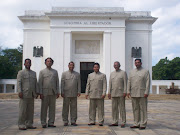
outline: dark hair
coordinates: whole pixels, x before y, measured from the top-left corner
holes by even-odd
[[[70,61],[68,65],[70,65],[72,63],[74,65],[75,65],[73,61]]]
[[[139,60],[141,64],[141,59],[137,58],[136,60],[135,58],[135,61]]]
[[[24,62],[25,64],[27,60],[29,60],[31,64],[31,59],[27,58],[24,60]]]
[[[121,66],[119,61],[115,61],[114,63],[118,63],[119,67]]]
[[[96,66],[97,64],[100,69],[100,64],[99,63],[94,63],[93,66],[94,68],[95,64]]]
[[[53,65],[54,61],[51,57],[49,57],[45,59],[45,64],[47,60],[50,59],[52,62]]]

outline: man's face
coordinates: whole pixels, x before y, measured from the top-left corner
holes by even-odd
[[[142,64],[139,60],[136,60],[135,63],[136,68],[140,68]]]
[[[51,59],[47,59],[45,63],[47,67],[51,67],[52,65],[53,64]]]
[[[114,64],[114,67],[116,71],[119,70],[120,67],[118,63],[116,61]]]
[[[24,64],[24,65],[26,69],[30,69],[31,65],[31,61],[30,60],[26,60]]]
[[[70,71],[73,71],[74,67],[74,64],[72,63],[71,62],[68,66]]]
[[[94,65],[93,69],[95,73],[96,71],[96,73],[99,72],[99,68],[100,69],[98,65]]]

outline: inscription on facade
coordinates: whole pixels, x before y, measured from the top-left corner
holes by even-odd
[[[68,21],[63,23],[65,24],[63,25],[111,25],[111,22],[109,21],[92,21],[88,22],[84,21]]]

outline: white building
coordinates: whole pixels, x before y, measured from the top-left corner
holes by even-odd
[[[141,47],[142,51],[140,56],[143,63],[143,67],[150,70],[152,74],[152,25],[156,20],[157,18],[152,17],[150,12],[138,11],[139,12],[124,11],[124,8],[119,7],[111,8],[89,8],[65,7],[67,8],[59,7],[53,7],[51,11],[26,11],[24,16],[19,16],[19,19],[24,23],[24,33],[23,60],[29,57],[32,61],[32,70],[36,71],[37,75],[41,69],[45,68],[44,62],[45,58],[50,57],[54,59],[53,69],[57,69],[60,77],[62,72],[68,70],[68,64],[71,60],[75,62],[75,70],[81,73],[82,83],[82,89],[84,89],[87,75],[92,69],[92,64],[95,62],[99,62],[101,66],[101,72],[106,74],[108,79],[110,75],[110,72],[114,70],[113,65],[114,61],[119,61],[121,64],[121,69],[125,70],[128,73],[134,67],[133,63],[134,57],[132,57],[132,47]],[[38,57],[35,53],[33,57],[33,47],[39,48],[43,47],[43,56]]]
[[[0,79],[0,93],[17,93],[17,80],[15,79]]]

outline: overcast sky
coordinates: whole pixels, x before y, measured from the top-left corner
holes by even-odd
[[[154,17],[158,17],[158,19],[153,25],[152,51],[153,59],[152,64],[154,65],[162,58],[168,57],[168,59],[172,59],[175,57],[180,57],[180,0],[0,0],[0,46],[4,48],[15,48],[19,46],[19,45],[23,43],[23,25],[17,16],[24,15],[24,10],[51,10],[52,6],[61,7],[124,7],[124,11],[151,11],[151,15]]]

